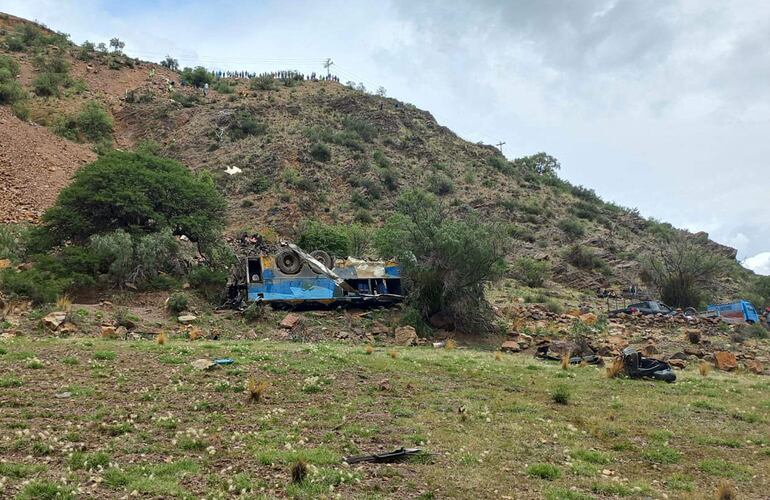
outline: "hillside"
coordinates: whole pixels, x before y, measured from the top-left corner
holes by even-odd
[[[638,212],[601,201],[590,189],[572,186],[556,177],[536,173],[526,161],[508,161],[492,146],[470,143],[437,123],[430,113],[394,99],[372,95],[333,81],[283,80],[223,80],[213,85],[207,97],[200,90],[181,86],[179,74],[158,65],[107,52],[88,51],[63,39],[27,50],[11,51],[7,39],[28,23],[6,15],[0,21],[6,44],[0,43],[0,54],[14,58],[22,66],[18,82],[29,90],[37,73],[33,52],[54,54],[67,60],[73,84],[58,96],[29,96],[27,121],[18,120],[3,109],[3,137],[4,151],[0,160],[1,174],[11,188],[3,221],[33,220],[53,201],[53,195],[78,166],[94,157],[86,145],[65,140],[52,133],[58,118],[75,112],[92,99],[104,104],[113,117],[115,146],[122,149],[149,144],[164,155],[177,159],[193,170],[209,170],[227,196],[230,231],[247,228],[266,231],[293,238],[304,219],[378,224],[388,216],[401,189],[419,186],[438,194],[456,214],[477,212],[486,219],[504,224],[513,240],[509,260],[525,255],[552,262],[554,288],[591,293],[598,287],[625,287],[639,282],[639,256],[660,246],[661,238],[675,230],[668,225],[642,218]],[[733,262],[731,277],[723,281],[722,293],[725,297],[741,289],[751,274],[735,263],[735,251],[710,241],[702,234],[689,236]],[[599,264],[582,269],[568,262],[565,250],[575,243],[595,254]],[[32,178],[47,178],[43,196],[24,189]],[[33,138],[39,161],[31,162],[25,142]]]

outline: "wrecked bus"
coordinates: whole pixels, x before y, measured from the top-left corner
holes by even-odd
[[[273,255],[259,255],[246,258],[245,299],[249,302],[263,302],[278,305],[318,304],[322,305],[351,304],[383,304],[399,302],[403,299],[399,265],[393,261],[368,261],[351,258],[335,259],[323,251],[306,252],[292,244],[286,244]]]
[[[724,322],[737,323],[745,322],[750,324],[759,323],[759,315],[751,302],[744,300],[740,300],[732,303],[716,304],[708,305],[707,311],[721,318]]]

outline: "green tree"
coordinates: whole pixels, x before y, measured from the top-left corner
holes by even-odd
[[[485,286],[500,278],[505,268],[504,257],[508,240],[500,227],[487,224],[472,216],[466,219],[453,219],[434,195],[418,190],[409,190],[397,200],[397,211],[375,235],[374,242],[381,256],[395,256],[400,263],[408,301],[426,320],[438,313],[446,314],[458,329],[468,332],[484,332],[493,329],[491,307],[485,297]]]
[[[671,238],[666,245],[661,244],[656,252],[644,256],[642,260],[642,277],[644,281],[658,289],[663,302],[676,307],[699,307],[709,292],[714,290],[720,277],[724,275],[726,268],[724,258],[716,255],[699,242],[685,235],[678,235]]]
[[[204,86],[205,83],[211,84],[213,81],[213,76],[206,68],[199,66],[193,69],[188,67],[184,68],[181,74],[181,80],[185,83],[199,88]]]
[[[540,175],[555,175],[556,171],[560,169],[560,164],[557,159],[543,152],[541,152],[536,154],[515,159],[512,163],[515,167],[533,172]]]
[[[208,175],[194,175],[177,161],[140,153],[112,151],[79,170],[71,184],[61,191],[54,206],[44,213],[42,226],[39,230],[38,243],[50,247],[68,242],[84,243],[92,236],[122,229],[131,234],[145,234],[168,229],[178,235],[185,235],[193,241],[208,243],[216,240],[224,226],[225,202]]]

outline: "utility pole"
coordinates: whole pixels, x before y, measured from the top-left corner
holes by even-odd
[[[496,144],[496,145],[502,154],[502,146],[506,144],[506,142],[500,142]]]
[[[335,63],[329,58],[327,58],[323,65],[324,67],[327,71],[327,77],[330,77],[330,67]]]

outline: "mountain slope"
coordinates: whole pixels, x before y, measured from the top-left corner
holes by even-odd
[[[179,74],[156,65],[108,53],[93,52],[83,61],[81,49],[69,43],[56,52],[70,63],[70,73],[86,89],[56,98],[29,97],[30,119],[51,126],[59,115],[73,112],[89,100],[100,100],[114,115],[116,147],[125,148],[148,142],[162,154],[178,159],[192,169],[210,171],[229,199],[229,229],[268,229],[291,239],[306,218],[330,222],[378,224],[388,216],[400,191],[414,186],[436,192],[456,214],[476,212],[488,220],[505,224],[513,239],[511,260],[523,255],[551,261],[556,283],[584,291],[607,286],[623,287],[639,281],[639,256],[660,246],[663,237],[676,231],[671,226],[642,218],[635,211],[602,202],[591,190],[570,185],[553,176],[536,174],[524,161],[508,162],[494,147],[467,142],[436,122],[430,113],[396,100],[367,94],[336,82],[287,79],[216,81],[207,97],[198,89],[181,86]],[[28,88],[36,74],[31,53],[0,50],[22,63],[20,82]],[[574,243],[596,255],[598,265],[581,268],[570,263],[565,253]],[[725,296],[740,289],[751,274],[734,264],[734,273],[722,283]],[[735,263],[735,251],[709,241],[705,235],[687,235]],[[9,164],[22,166],[22,153],[10,153]],[[68,160],[71,172],[87,157],[81,155]],[[50,137],[38,139],[42,144],[63,141],[47,132]],[[5,137],[13,145],[24,132],[17,132]]]

